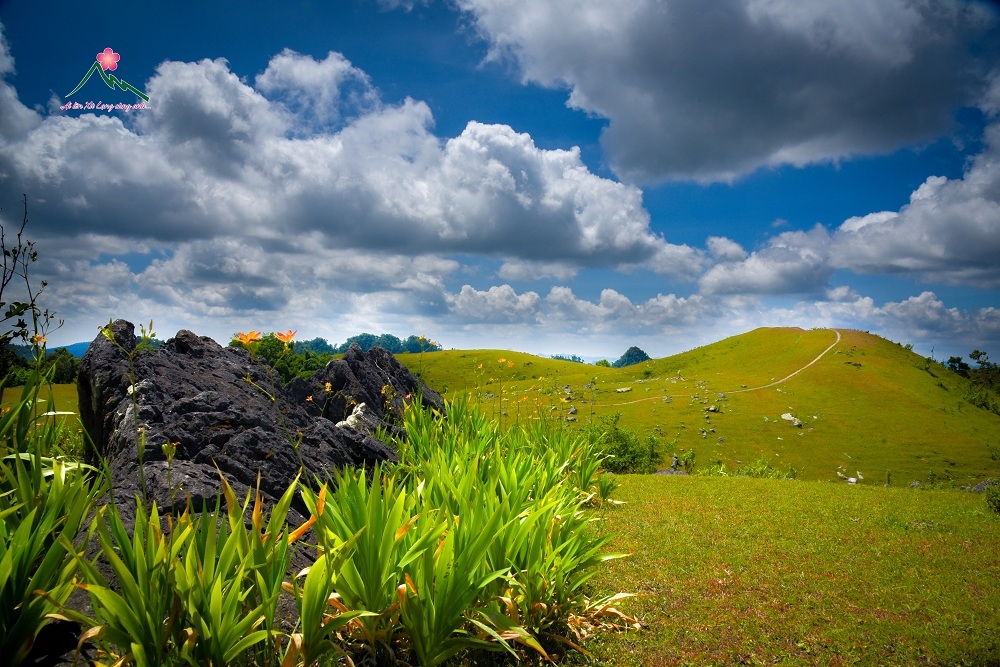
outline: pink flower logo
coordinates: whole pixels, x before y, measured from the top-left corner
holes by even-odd
[[[96,59],[101,65],[103,70],[116,70],[120,58],[120,54],[116,53],[109,47],[101,53],[97,54]]]

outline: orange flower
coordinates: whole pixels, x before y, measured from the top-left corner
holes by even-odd
[[[237,340],[244,345],[249,345],[262,339],[260,332],[255,331],[251,331],[248,333],[239,332],[234,339]]]
[[[313,397],[312,395],[308,395],[305,400],[308,402],[312,402],[313,401]]]
[[[506,362],[506,359],[504,358],[500,358],[499,360],[498,358],[498,363],[502,363],[501,364]]]
[[[515,365],[513,361],[508,361],[507,364],[508,368],[512,368]]]
[[[288,330],[283,333],[276,333],[275,335],[277,339],[287,344],[291,343],[297,332],[298,331]]]
[[[36,346],[40,347],[47,342],[46,337],[40,334],[36,334],[31,337],[31,343]]]

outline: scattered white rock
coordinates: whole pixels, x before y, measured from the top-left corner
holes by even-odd
[[[632,391],[632,387],[625,387],[616,389],[617,394],[618,393],[625,393],[630,392]]]
[[[335,424],[339,428],[346,428],[344,427],[356,428],[363,423],[364,415],[364,411],[367,405],[363,402],[354,407],[351,414],[346,419]]]

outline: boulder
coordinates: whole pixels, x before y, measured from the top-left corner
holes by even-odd
[[[801,420],[794,416],[790,413],[785,413],[781,415],[781,419],[790,422],[794,426],[800,428],[803,426]]]
[[[977,493],[984,493],[989,487],[998,484],[995,480],[991,478],[977,484],[971,487],[970,491]]]
[[[93,443],[96,454],[108,464],[117,498],[131,498],[144,492],[162,508],[180,509],[190,498],[196,509],[214,501],[220,489],[220,470],[240,496],[258,485],[268,505],[276,501],[302,468],[304,479],[324,479],[344,466],[365,466],[398,459],[393,448],[375,436],[377,432],[399,433],[394,418],[402,414],[404,403],[420,399],[424,405],[443,411],[442,397],[424,386],[389,353],[377,347],[366,353],[354,344],[341,360],[334,360],[307,380],[297,379],[283,387],[270,367],[254,360],[246,350],[223,347],[211,339],[183,330],[157,349],[136,354],[131,368],[126,352],[136,349],[133,324],[119,319],[112,326],[115,344],[99,334],[82,359],[78,382],[81,421]],[[176,453],[169,465],[162,447],[166,443],[176,444]]]

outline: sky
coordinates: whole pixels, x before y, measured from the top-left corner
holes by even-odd
[[[298,339],[325,338],[335,345],[360,332],[427,335],[449,349],[493,348],[614,360],[633,344],[660,358],[764,326],[856,328],[876,333],[940,360],[981,348],[1000,360],[1000,9],[981,0],[622,0],[293,0],[289,2],[121,3],[100,8],[73,1],[0,0],[0,220],[11,239],[28,205],[26,236],[37,244],[33,278],[48,282],[40,302],[65,322],[49,334],[49,347],[91,340],[110,318],[152,323],[160,339],[185,328],[225,343],[238,331],[298,331]]]

